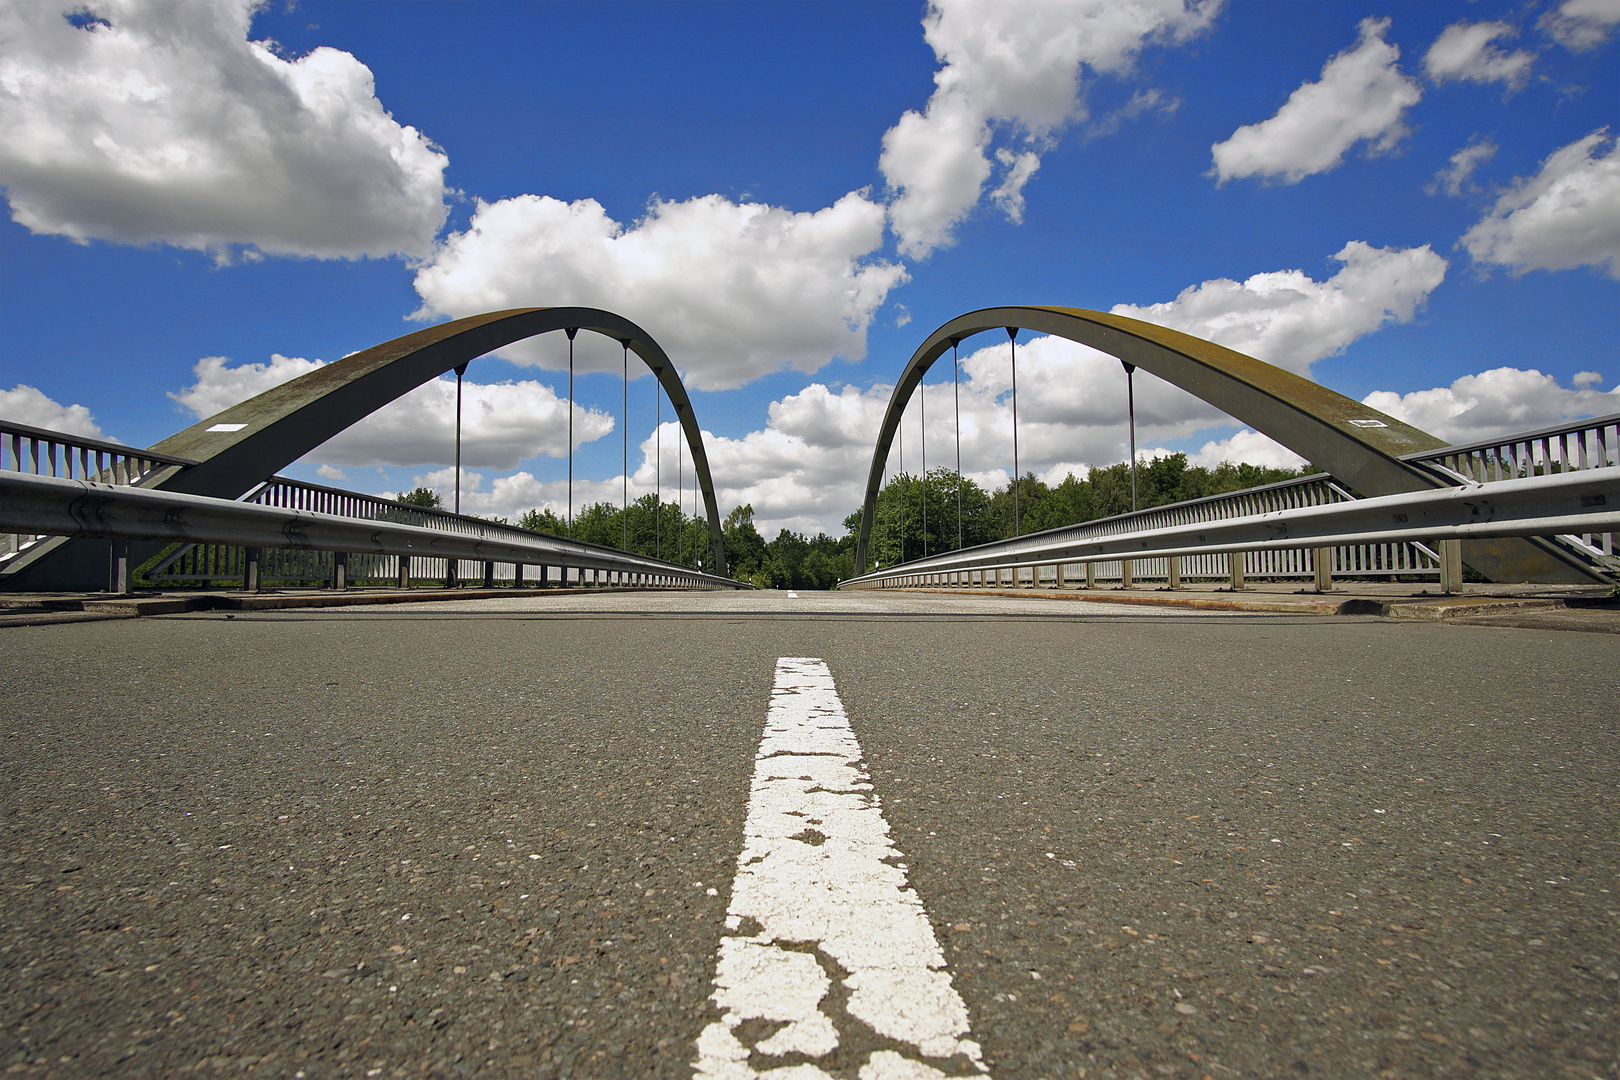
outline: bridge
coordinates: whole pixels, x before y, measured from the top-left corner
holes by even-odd
[[[0,983],[10,1073],[49,1076],[932,1076],[1606,1075],[1615,1071],[1620,829],[1615,803],[1620,634],[1535,628],[1535,620],[1369,618],[1332,601],[1379,590],[1434,613],[1463,543],[1538,536],[1602,574],[1612,553],[1613,417],[1516,441],[1385,454],[1391,470],[1443,470],[1449,483],[1383,494],[1331,478],[1210,505],[1157,508],[1061,537],[1039,534],[883,569],[827,595],[727,589],[722,575],[448,515],[424,516],[275,478],[274,455],[230,472],[250,501],[153,484],[209,461],[209,445],[38,450],[43,437],[12,429],[3,524],[32,552],[50,529],[123,555],[127,588],[142,544],[204,548],[232,604],[138,619],[75,613],[5,628],[5,926]],[[323,555],[321,590],[273,597],[246,592],[272,551]],[[1496,521],[1492,535],[1446,515],[1471,504]],[[275,426],[268,410],[203,433]]]

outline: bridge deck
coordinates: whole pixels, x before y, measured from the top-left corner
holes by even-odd
[[[994,1076],[1416,1075],[1605,1076],[1615,1068],[1620,810],[1616,803],[1620,638],[1387,620],[904,594],[659,594],[538,597],[284,612],[207,613],[5,630],[4,913],[0,991],[10,1066],[21,1075],[171,1076],[188,1069],[273,1075],[691,1076],[700,1034],[723,1017],[710,995],[727,924],[778,658],[820,658],[831,675],[900,862],[931,929]],[[814,1063],[840,1076],[882,1051],[961,1070],[856,1021],[838,969],[822,1005],[838,1036],[832,1051],[752,1064]],[[748,1045],[782,1026],[750,1019],[735,1030]]]

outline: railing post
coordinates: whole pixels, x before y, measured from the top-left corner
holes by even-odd
[[[411,556],[401,554],[398,558],[397,571],[397,587],[403,591],[410,587]]]
[[[1132,560],[1125,559],[1121,561],[1121,574],[1120,589],[1131,589],[1133,584]]]
[[[446,561],[446,573],[443,586],[447,589],[455,589],[459,583],[458,574],[459,568],[458,564],[459,560],[450,557]]]
[[[256,594],[261,591],[262,561],[262,549],[255,547],[246,547],[244,551],[244,571],[242,588],[244,592]]]
[[[524,585],[524,565],[520,562],[514,564],[513,587],[521,589]]]
[[[538,588],[543,589],[548,586],[549,566],[540,563],[537,584]]]
[[[1438,545],[1438,553],[1440,557],[1441,581],[1441,591],[1445,594],[1461,593],[1462,589],[1462,575],[1461,542],[1455,539],[1441,540]]]
[[[487,589],[494,589],[494,562],[486,560],[483,565],[484,570],[483,587]]]
[[[335,591],[345,591],[348,585],[347,578],[348,552],[339,551],[333,553],[333,574],[331,587]]]
[[[1085,589],[1096,589],[1096,571],[1095,562],[1088,561],[1085,565]]]
[[[1315,589],[1319,592],[1327,592],[1333,590],[1332,577],[1332,548],[1315,548],[1313,552],[1313,562],[1315,573]]]
[[[1241,551],[1228,552],[1231,587],[1231,591],[1245,591],[1247,587],[1245,581],[1245,566],[1246,554]]]
[[[1168,560],[1168,574],[1169,580],[1168,585],[1171,590],[1177,590],[1182,588],[1181,575],[1181,557],[1172,555]]]
[[[1054,588],[1060,590],[1064,588],[1066,584],[1065,577],[1065,564],[1059,563],[1055,569],[1055,577]]]
[[[119,595],[128,595],[132,590],[132,582],[129,549],[129,542],[125,540],[115,540],[111,542],[109,572],[109,592]]]

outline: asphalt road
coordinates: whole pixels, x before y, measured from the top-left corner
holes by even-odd
[[[0,635],[4,842],[0,857],[0,1068],[15,1076],[692,1077],[697,1037],[722,1014],[710,997],[778,657],[826,661],[891,833],[994,1077],[1615,1077],[1620,1074],[1620,636],[1341,617],[1211,613],[963,597],[657,593],[163,618],[12,628]],[[871,1047],[841,1019],[844,1044],[817,1064],[852,1079]]]

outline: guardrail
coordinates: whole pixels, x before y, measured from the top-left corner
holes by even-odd
[[[1580,421],[1570,422],[1495,439],[1459,444],[1403,457],[1403,461],[1426,467],[1431,472],[1449,480],[1483,482],[1620,467],[1620,412]],[[1614,531],[1565,534],[1557,539],[1576,548],[1588,558],[1600,562],[1616,556]]]
[[[858,588],[930,585],[969,586],[975,573],[985,585],[989,572],[1015,571],[1045,565],[1058,565],[1057,584],[1063,585],[1062,566],[1153,557],[1169,559],[1244,551],[1321,550],[1345,545],[1423,541],[1444,543],[1442,588],[1453,592],[1460,583],[1460,557],[1456,544],[1461,539],[1608,532],[1620,527],[1620,471],[1590,470],[1544,475],[1269,512],[1221,521],[1193,522],[1088,536],[1077,535],[1084,527],[1055,530],[919,560],[854,578],[839,587]]]
[[[745,589],[753,586],[639,555],[469,518],[458,531],[375,519],[359,519],[297,509],[0,470],[0,528],[43,535],[115,539],[126,553],[115,573],[115,592],[129,590],[128,540],[221,544],[253,550],[285,548],[334,552],[339,556],[333,586],[346,586],[349,554],[397,557],[403,564],[416,557],[483,562],[488,580],[491,564],[507,563],[517,567],[517,583],[524,583],[523,566],[541,566],[541,584],[546,584],[546,568],[559,567],[578,572],[580,582],[609,583],[615,575],[621,584]],[[243,570],[244,586],[256,587],[258,559],[253,556]]]
[[[339,552],[294,548],[269,548],[257,553],[259,581],[291,585],[334,584],[341,570],[346,584],[391,583],[402,588],[419,581],[455,584],[463,578],[459,560],[435,556],[403,556],[361,552],[349,552],[340,568]],[[524,539],[535,533],[484,519],[275,476],[244,496],[242,502],[361,520],[383,521],[469,535],[487,535],[509,531]],[[155,586],[244,581],[252,571],[246,550],[238,545],[199,543],[179,546],[138,571],[139,582]],[[489,588],[501,582],[521,585],[523,564],[494,560],[482,566],[482,583]],[[584,569],[561,565],[558,569],[565,583],[572,569],[576,582],[583,580]]]
[[[72,478],[111,484],[136,485],[161,468],[195,464],[191,460],[97,439],[28,426],[0,419],[0,469],[42,476]],[[0,534],[0,561],[17,554],[42,538],[37,535],[9,532]]]

